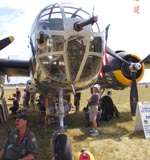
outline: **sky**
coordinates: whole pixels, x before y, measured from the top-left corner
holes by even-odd
[[[98,23],[102,24],[106,27],[109,23],[110,25],[107,45],[114,50],[125,50],[130,53],[136,53],[139,57],[143,58],[150,53],[149,45],[150,29],[149,14],[150,16],[149,4],[149,0],[93,0],[89,1],[85,0],[80,0],[80,2],[83,6],[89,8],[90,6],[89,12],[93,13],[93,7],[94,9],[94,14],[97,15],[99,20]],[[0,58],[26,59],[27,61],[30,57],[30,50],[28,47],[29,42],[28,37],[33,21],[35,17],[41,9],[48,5],[52,3],[59,2],[75,2],[74,0],[70,0],[66,1],[59,0],[53,1],[55,0],[0,0],[0,37],[1,39],[11,35],[15,36],[15,41],[10,45],[1,51]],[[15,81],[21,82],[26,80],[26,78],[10,78],[12,83],[17,82]],[[148,76],[148,70],[143,79],[150,82],[150,78]],[[137,7],[139,7],[139,13],[133,10]]]

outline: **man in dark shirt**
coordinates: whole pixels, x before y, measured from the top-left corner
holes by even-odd
[[[20,113],[22,114],[18,114],[15,118],[16,118],[15,122],[16,128],[10,131],[9,135],[7,140],[3,146],[0,151],[0,160],[35,160],[37,156],[37,145],[35,136],[27,127],[27,115]]]

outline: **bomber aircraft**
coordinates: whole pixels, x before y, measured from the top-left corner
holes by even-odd
[[[144,64],[145,59],[141,61],[136,55],[132,55],[123,51],[113,51],[106,45],[106,38],[105,29],[101,28],[98,21],[98,17],[92,15],[82,7],[75,4],[67,3],[55,3],[47,6],[40,11],[33,24],[29,38],[32,55],[29,60],[0,59],[0,80],[1,84],[4,84],[5,75],[10,76],[24,76],[31,77],[31,82],[37,92],[39,92],[46,97],[48,96],[57,96],[58,98],[57,114],[59,119],[60,128],[53,133],[52,138],[54,144],[52,148],[52,154],[55,160],[59,160],[63,159],[68,160],[72,159],[71,147],[68,141],[68,137],[64,134],[57,134],[60,133],[64,133],[64,121],[63,123],[64,113],[63,96],[66,94],[79,91],[91,87],[93,84],[98,83],[104,88],[123,89],[131,84],[131,104],[135,104],[132,99],[134,99],[137,103],[137,89],[136,82],[140,80],[144,72]],[[104,63],[106,55],[109,55],[107,60],[108,64]]]

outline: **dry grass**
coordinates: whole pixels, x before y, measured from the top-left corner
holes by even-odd
[[[96,138],[89,137],[88,132],[90,128],[86,126],[86,122],[82,108],[87,104],[87,99],[90,95],[89,90],[82,91],[80,114],[73,114],[69,116],[69,120],[68,124],[69,128],[67,131],[68,136],[69,136],[72,143],[72,148],[73,152],[74,160],[78,160],[77,155],[81,148],[85,148],[94,154],[95,160],[106,160],[110,159],[115,160],[150,160],[150,144],[149,146],[150,140],[145,138],[143,132],[133,132],[134,125],[134,121],[131,119],[130,115],[129,100],[130,88],[120,91],[113,91],[112,97],[121,115],[122,116],[118,119],[115,118],[108,122],[101,122],[101,126],[99,128],[102,132],[102,134]],[[29,112],[29,127],[36,135],[39,148],[39,160],[50,160],[50,151],[49,140],[51,136],[52,127],[48,126],[46,134],[44,131],[44,124],[40,120],[39,116],[39,112]],[[2,124],[0,128],[0,145],[3,143],[7,135],[9,129],[13,128],[14,124],[11,117],[8,121]],[[140,87],[139,88],[139,98],[141,102],[146,101],[150,101],[150,88]],[[15,91],[11,88],[5,88],[5,97]],[[10,102],[8,102],[8,106],[10,106]]]

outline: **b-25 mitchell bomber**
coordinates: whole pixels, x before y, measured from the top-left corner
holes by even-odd
[[[57,145],[53,145],[52,150],[52,154],[55,160],[65,159],[66,160],[71,160],[72,158],[71,148],[69,147],[68,138],[65,134],[57,134],[59,133],[63,133],[64,129],[64,123],[63,121],[64,115],[63,96],[66,94],[79,91],[90,87],[97,82],[104,88],[123,89],[127,86],[126,82],[129,82],[131,86],[131,99],[132,97],[137,100],[136,82],[142,77],[144,70],[144,64],[145,59],[141,61],[137,56],[133,56],[123,51],[113,52],[106,44],[105,30],[101,28],[98,21],[98,17],[92,16],[88,11],[77,5],[68,3],[54,3],[56,4],[51,4],[41,10],[34,21],[29,38],[32,55],[29,60],[0,59],[0,82],[4,84],[5,75],[10,76],[30,76],[32,84],[36,90],[46,97],[48,96],[58,96],[58,101],[57,112],[59,119],[60,129],[54,132],[52,139],[53,139],[54,144],[57,143]],[[109,54],[108,63],[102,66],[106,54]],[[99,76],[102,72],[103,76]]]

